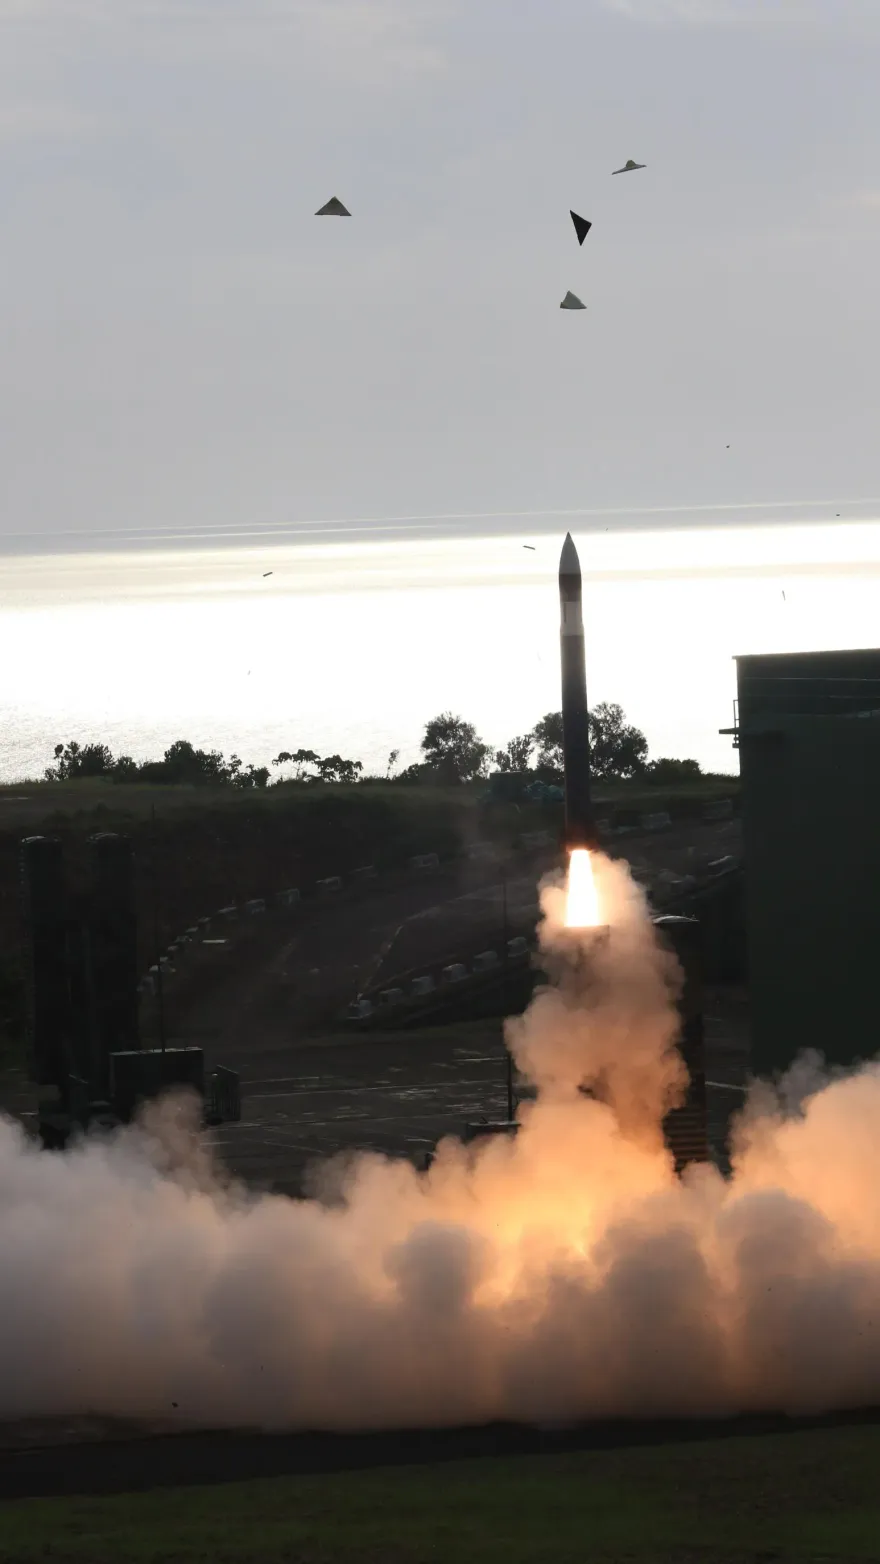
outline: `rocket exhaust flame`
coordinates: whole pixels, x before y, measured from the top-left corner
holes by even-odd
[[[565,915],[565,926],[571,929],[596,927],[602,923],[598,894],[593,871],[591,853],[585,849],[573,849],[569,858],[567,891]]]
[[[803,1414],[880,1402],[880,1064],[830,1082],[809,1062],[785,1089],[757,1089],[738,1128],[730,1181],[705,1164],[676,1179],[660,1131],[661,1117],[683,1091],[673,999],[678,976],[672,959],[657,943],[642,893],[623,866],[596,852],[589,859],[609,940],[567,924],[563,882],[542,888],[541,962],[551,981],[506,1031],[519,1068],[536,1084],[537,1101],[520,1106],[521,1132],[467,1147],[446,1139],[428,1174],[371,1152],[328,1171],[325,1202],[244,1192],[222,1180],[178,1104],[155,1106],[140,1126],[54,1154],[39,1152],[9,1119],[0,1120],[0,1417],[135,1416],[192,1426],[344,1429],[776,1410]],[[588,980],[567,955],[579,942],[590,951]]]

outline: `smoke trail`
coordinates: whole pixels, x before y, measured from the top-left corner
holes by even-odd
[[[122,1415],[206,1425],[323,1428],[440,1425],[508,1418],[542,1421],[611,1415],[718,1414],[744,1409],[812,1411],[877,1402],[880,1391],[880,1066],[827,1082],[808,1065],[781,1090],[756,1092],[739,1127],[732,1180],[704,1167],[677,1181],[656,1132],[657,1118],[680,1084],[669,1055],[672,973],[654,948],[641,899],[616,866],[601,867],[611,929],[599,977],[589,985],[556,917],[553,887],[545,895],[544,951],[560,986],[539,999],[513,1037],[518,1054],[540,1087],[517,1138],[466,1148],[446,1140],[427,1176],[404,1163],[368,1154],[337,1169],[341,1203],[250,1195],[213,1170],[184,1103],[165,1104],[113,1140],[85,1142],[61,1156],[41,1153],[10,1120],[0,1123],[0,1416]],[[584,1081],[604,1082],[604,1101],[577,1092]]]

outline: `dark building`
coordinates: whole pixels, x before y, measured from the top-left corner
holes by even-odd
[[[764,1075],[785,1067],[805,1048],[819,1049],[829,1061],[845,1064],[880,1053],[880,987],[877,976],[880,941],[880,649],[747,656],[736,658],[738,698],[732,734],[740,753],[753,1070]]]

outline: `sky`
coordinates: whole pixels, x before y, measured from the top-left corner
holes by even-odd
[[[272,539],[503,531],[512,513],[533,512],[532,532],[556,509],[611,514],[609,526],[827,518],[880,515],[877,430],[880,419],[880,7],[875,0],[0,0],[0,549],[22,554]],[[334,193],[352,210],[351,221],[312,215]],[[568,208],[595,224],[579,250]],[[558,310],[568,288],[589,306],[583,314]],[[610,177],[629,156],[648,165],[642,173]]]

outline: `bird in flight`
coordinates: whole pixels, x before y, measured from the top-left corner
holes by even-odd
[[[531,551],[535,551],[535,547],[530,545],[523,545],[523,548]]]
[[[619,169],[612,171],[613,176],[624,172],[628,172],[646,168],[647,165],[640,164],[629,158],[624,166]]]

